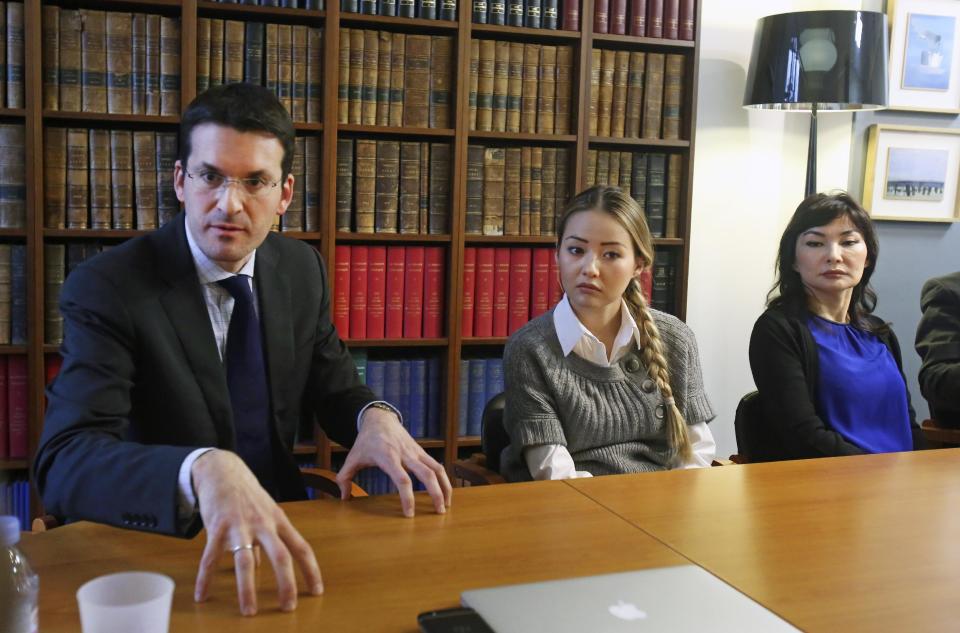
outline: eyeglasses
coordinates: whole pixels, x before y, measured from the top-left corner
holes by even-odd
[[[265,196],[277,186],[280,181],[270,181],[260,177],[240,178],[230,178],[213,171],[204,171],[197,173],[191,173],[184,168],[185,175],[193,180],[201,190],[210,193],[219,192],[231,184],[237,183],[246,195],[252,198]]]

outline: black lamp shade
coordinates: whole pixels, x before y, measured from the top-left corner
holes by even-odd
[[[836,10],[786,13],[761,18],[757,24],[743,103],[747,107],[796,111],[810,111],[814,103],[818,111],[839,110],[874,109],[887,107],[887,79],[888,33],[886,15],[876,12]]]

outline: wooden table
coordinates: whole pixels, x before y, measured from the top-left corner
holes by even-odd
[[[762,464],[569,481],[571,485],[806,631],[960,631],[960,448],[934,451]]]
[[[188,541],[80,523],[23,538],[22,545],[41,579],[40,622],[42,632],[79,631],[75,592],[83,582],[102,574],[128,570],[151,570],[170,575],[176,581],[171,632],[318,631],[417,631],[416,616],[419,612],[458,605],[460,592],[469,588],[687,563],[682,557],[563,482],[457,489],[454,504],[447,515],[435,515],[425,496],[419,495],[416,519],[403,519],[396,497],[373,497],[346,502],[320,501],[287,504],[284,509],[315,550],[324,578],[326,593],[323,597],[302,596],[294,613],[279,613],[271,567],[267,563],[259,569],[260,614],[253,618],[239,617],[232,567],[225,562],[207,603],[196,605],[191,598],[196,569],[204,543],[203,537]]]

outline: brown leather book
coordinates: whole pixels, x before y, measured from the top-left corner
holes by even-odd
[[[429,111],[430,89],[431,37],[427,35],[407,35],[406,39],[404,89],[404,109],[403,122],[404,126],[421,127],[429,127]]]
[[[340,28],[339,33],[338,49],[339,53],[338,58],[338,123],[344,124],[349,123],[349,110],[350,98],[349,94],[351,63],[351,29],[345,28]]]
[[[452,152],[452,146],[448,143],[430,143],[429,181],[429,214],[428,233],[433,234],[450,234],[450,191]]]
[[[144,92],[145,96],[145,104],[144,113],[148,115],[159,115],[161,106],[160,83],[160,62],[161,28],[159,15],[146,15],[146,31],[145,60],[146,64]]]
[[[225,24],[223,19],[210,18],[210,87],[223,84],[224,71],[223,67],[225,48]],[[265,56],[266,60],[268,77],[267,81],[269,87],[269,80],[270,64],[269,53],[270,49],[268,44],[267,52]],[[270,24],[267,25],[268,42],[269,42]],[[274,30],[274,43],[276,38]]]
[[[373,233],[376,201],[376,189],[377,149],[376,140],[358,139],[355,144],[355,210],[356,208],[355,219],[356,233]]]
[[[585,176],[586,186],[589,187],[594,186],[597,182],[597,174],[598,150],[588,150],[585,167]]]
[[[82,22],[81,43],[82,85],[82,111],[103,113],[107,112],[106,59],[106,17],[104,11],[81,9]]]
[[[337,139],[335,227],[336,231],[350,232],[353,209],[354,163],[354,141],[350,139]]]
[[[600,150],[597,155],[596,174],[596,184],[601,185],[610,185],[609,174],[610,151]]]
[[[6,2],[6,108],[23,108],[25,104],[24,83],[24,4],[19,2]]]
[[[419,218],[418,222],[421,233],[429,232],[430,190],[431,164],[431,145],[427,142],[420,142],[420,187],[419,210]]]
[[[305,150],[304,169],[304,194],[305,208],[304,229],[309,232],[317,232],[321,230],[320,219],[320,210],[322,205],[321,194],[321,171],[322,149],[319,136],[306,136],[304,146]]]
[[[132,17],[131,13],[111,12],[106,12],[106,19],[107,103],[108,112],[114,114],[132,114],[132,92],[131,85],[132,63]],[[179,67],[176,72],[179,76]]]
[[[210,18],[200,17],[197,20],[197,43],[196,62],[197,84],[197,93],[200,94],[209,88],[210,84],[210,52],[211,22]]]
[[[609,162],[607,184],[619,187],[620,185],[620,152],[616,151],[611,151],[609,154]]]
[[[484,177],[483,200],[483,235],[504,235],[504,188],[505,166],[505,149],[498,147],[487,147],[484,151]]]
[[[482,234],[483,226],[484,169],[485,153],[485,146],[468,144],[467,159],[466,206],[464,232],[468,234]]]
[[[540,72],[538,94],[537,132],[543,134],[552,134],[556,131],[554,126],[556,102],[556,78],[557,46],[542,45],[541,51]]]
[[[564,135],[571,134],[571,105],[573,66],[573,46],[557,46],[557,53],[555,113],[555,133]]]
[[[376,98],[376,125],[389,126],[390,102],[390,90],[393,34],[386,31],[378,31],[378,55]]]
[[[666,39],[673,39],[675,40],[679,38],[679,14],[680,10],[679,5],[679,0],[663,0],[663,37]]]
[[[648,0],[647,7],[646,37],[655,38],[663,38],[663,0]]]
[[[280,219],[281,223],[280,230],[284,232],[295,231],[303,231],[304,225],[305,201],[304,178],[305,164],[305,137],[297,136],[294,142],[294,154],[291,166],[291,172],[294,177],[294,192],[286,211]]]
[[[609,31],[611,34],[622,35],[626,35],[627,13],[627,0],[610,0],[609,15]]]
[[[611,133],[612,121],[612,106],[614,77],[616,65],[616,51],[604,49],[602,52],[600,83],[600,92],[598,106],[598,136],[609,137]]]
[[[590,100],[589,123],[589,136],[597,136],[599,131],[598,120],[600,108],[599,106],[600,94],[600,82],[602,67],[602,50],[594,48],[591,52],[590,81]]]
[[[307,38],[307,79],[306,94],[307,110],[306,114],[308,122],[322,122],[324,48],[322,27],[313,27],[308,29]]]
[[[540,235],[542,204],[542,147],[533,147],[531,150],[531,172],[530,215],[530,235]]]
[[[350,68],[348,90],[348,123],[353,124],[362,124],[362,103],[364,56],[364,30],[355,28],[349,31],[350,39],[350,53],[349,62]]]
[[[416,234],[420,232],[419,217],[420,191],[420,142],[401,142],[400,153],[399,210],[400,233],[407,234]]]
[[[507,118],[507,95],[509,87],[510,44],[508,41],[495,41],[495,50],[492,111],[492,130],[496,132],[507,132],[506,124]]]
[[[156,140],[154,131],[133,131],[133,138],[134,182],[136,217],[136,228],[142,230],[156,229],[158,217],[157,198]]]
[[[163,226],[178,214],[180,207],[173,184],[174,166],[177,159],[178,135],[174,132],[156,132],[157,165],[157,184],[158,220],[159,226]]]
[[[44,344],[61,344],[63,337],[63,317],[59,309],[59,298],[66,274],[66,244],[43,244],[44,258]],[[5,262],[9,271],[9,253],[4,253]],[[9,293],[9,280],[6,285]]]
[[[133,114],[143,115],[145,111],[146,54],[146,36],[147,26],[146,15],[141,13],[132,13],[131,36],[131,109]],[[209,87],[210,20],[207,20],[208,26],[206,34],[207,39],[205,53],[207,57],[206,70],[206,86]],[[202,48],[198,48],[198,55],[201,55]],[[198,57],[198,73],[200,61]],[[200,79],[198,74],[198,88]]]
[[[111,199],[111,180],[110,131],[103,129],[89,129],[88,134],[88,141],[90,164],[89,163],[90,223],[90,229],[110,229],[112,224]]]
[[[562,215],[566,207],[569,195],[570,153],[566,148],[558,148],[557,152],[556,165],[555,200],[555,220],[554,225],[557,226],[557,222]]]
[[[631,36],[642,37],[646,36],[647,6],[647,0],[631,0],[630,5],[630,24],[629,33]]]
[[[11,338],[11,318],[12,302],[11,292],[12,288],[11,261],[12,256],[10,244],[0,244],[0,344],[5,345],[10,344]]]
[[[451,97],[453,52],[452,54],[453,40],[448,36],[432,36],[431,41],[430,70],[430,92],[429,123],[431,128],[451,128],[450,106],[452,101]]]
[[[280,96],[279,61],[279,25],[268,23],[264,25],[264,46],[263,50],[264,74],[265,87],[276,95],[279,100]]]
[[[664,53],[648,53],[646,62],[644,96],[642,138],[649,138],[653,139],[661,137],[662,108],[664,81]]]
[[[609,32],[609,0],[594,0],[594,33],[605,34]]]
[[[639,138],[641,127],[643,100],[643,90],[646,56],[645,52],[639,51],[630,52],[629,69],[627,79],[627,91],[624,136],[628,138]]]
[[[477,99],[477,124],[476,129],[480,131],[491,131],[493,127],[493,103],[494,95],[496,47],[497,42],[492,40],[480,40],[479,47],[478,82]]]
[[[620,152],[619,159],[619,176],[618,185],[628,196],[632,190],[632,162],[633,154],[630,152]]]
[[[557,149],[552,147],[544,147],[542,151],[541,193],[542,197],[541,212],[540,235],[551,235],[555,233],[555,223],[556,203],[555,199],[556,187],[556,171]]]
[[[681,0],[679,12],[679,21],[678,38],[684,40],[694,40],[695,36],[695,0]]]
[[[681,200],[681,188],[683,169],[683,160],[680,154],[668,154],[668,160],[666,190],[665,225],[664,237],[675,238],[679,236],[679,212]]]
[[[224,60],[224,72],[223,83],[243,82],[244,42],[245,26],[243,22],[234,20],[225,20]],[[282,49],[282,36],[280,47]]]
[[[398,213],[400,170],[400,143],[396,141],[377,141],[377,150],[376,194],[375,211],[375,231],[379,233],[398,233]]]
[[[44,132],[44,224],[45,228],[62,229],[66,227],[66,172],[67,148],[66,129],[58,127],[45,127]]]
[[[42,58],[43,108],[49,110],[59,110],[59,60],[60,38],[59,33],[60,7],[51,5],[43,5],[42,10]]]
[[[617,138],[623,138],[625,134],[625,120],[627,104],[627,94],[630,52],[617,50],[615,54],[611,116],[611,136]]]
[[[683,54],[667,54],[665,60],[664,75],[662,127],[662,139],[680,139],[681,112],[683,99],[684,69],[685,61]]]
[[[291,95],[292,115],[294,122],[307,122],[307,91],[308,81],[307,72],[308,48],[307,44],[308,36],[308,27],[304,25],[292,25],[292,62]]]
[[[361,124],[366,125],[376,125],[377,104],[376,99],[378,80],[379,48],[379,35],[378,31],[367,29],[363,31],[364,38],[363,47],[364,45],[361,96]]]
[[[406,36],[402,33],[392,33],[390,96],[389,126],[398,127],[403,126],[404,110],[404,96],[406,53]]]
[[[468,98],[469,113],[468,116],[468,128],[472,131],[477,129],[477,103],[479,84],[479,68],[480,40],[472,39],[470,43],[471,48],[469,69],[470,73],[470,80]]]
[[[82,17],[78,10],[61,9],[59,31],[60,35],[59,66],[59,110],[64,111],[80,111],[82,107],[82,52],[81,36],[82,28]]]
[[[523,77],[522,84],[521,107],[521,133],[537,133],[537,115],[541,45],[526,43],[524,47]]]
[[[509,42],[509,60],[507,69],[508,81],[506,104],[506,132],[520,132],[521,105],[522,91],[524,44],[519,42]]]
[[[25,166],[26,162],[25,141],[25,127],[21,124],[0,125],[0,187],[6,191],[7,195],[0,197],[0,228],[21,228],[25,227],[26,209],[26,179]]]
[[[504,181],[504,206],[503,235],[520,236],[520,199],[521,195],[520,188],[522,149],[518,147],[505,148]]]
[[[111,203],[112,213],[112,229],[132,229],[134,225],[134,175],[132,139],[132,132],[128,130],[110,130]]]
[[[531,169],[532,155],[530,147],[526,146],[521,149],[520,182],[519,230],[519,235],[530,235],[530,216],[531,194]]]
[[[278,26],[278,44],[277,48],[278,62],[278,94],[281,103],[292,116],[293,48],[293,30],[291,25],[282,24]]]

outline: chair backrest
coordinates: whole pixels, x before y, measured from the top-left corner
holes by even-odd
[[[509,445],[510,439],[503,426],[503,415],[505,403],[505,393],[499,393],[489,400],[485,406],[482,417],[481,446],[486,458],[486,468],[498,473],[500,469],[500,458],[502,450]]]
[[[763,434],[762,425],[762,414],[758,391],[752,391],[742,397],[737,407],[734,424],[738,453],[750,461],[759,461],[763,452],[760,446]]]

